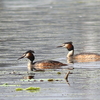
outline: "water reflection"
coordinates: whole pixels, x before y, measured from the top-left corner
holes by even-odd
[[[24,79],[34,79],[34,76],[25,76]]]

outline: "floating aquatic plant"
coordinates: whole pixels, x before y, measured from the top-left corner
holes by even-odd
[[[54,81],[54,79],[48,79],[48,81]]]
[[[25,90],[31,92],[36,92],[40,90],[40,87],[30,87],[26,88],[25,89],[23,88],[16,88],[16,91],[21,91]]]
[[[0,86],[21,86],[19,85],[10,85],[7,83],[5,83],[1,85]]]
[[[24,89],[22,88],[16,88],[16,91],[22,91]]]
[[[61,74],[61,72],[57,72],[57,74]]]
[[[8,84],[9,83],[6,83],[2,84],[2,86],[7,86]]]
[[[29,87],[24,90],[32,91],[30,90],[36,90],[34,91],[41,89],[38,87]]]

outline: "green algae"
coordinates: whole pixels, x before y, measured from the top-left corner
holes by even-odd
[[[3,83],[5,84],[1,84],[5,86],[6,85],[8,85],[8,83]]]
[[[16,91],[23,91],[23,88],[16,88]]]
[[[26,82],[33,82],[31,81],[36,82],[44,82],[49,81],[47,82],[54,81],[62,81],[62,79],[57,79],[59,78],[55,79],[52,78],[48,79],[21,79],[21,81]]]
[[[24,90],[30,92],[36,92],[40,90],[40,87],[30,87],[26,88],[25,89],[23,88],[17,88],[14,90],[19,91],[23,91]]]
[[[21,86],[19,85],[10,85],[7,83],[5,83],[1,85],[0,86]]]
[[[40,87],[29,87],[24,90],[26,90],[30,92],[35,92],[40,90]]]

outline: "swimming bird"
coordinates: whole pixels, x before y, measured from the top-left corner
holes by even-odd
[[[69,60],[73,62],[73,61],[76,62],[89,62],[100,61],[100,55],[95,53],[82,53],[74,55],[74,47],[72,42],[66,42],[64,43],[60,46],[56,46],[59,47],[63,47],[67,48],[68,52],[69,51],[67,55],[67,60]]]
[[[46,69],[57,68],[61,66],[65,66],[68,64],[64,64],[60,62],[51,60],[43,60],[35,62],[32,62],[35,60],[34,51],[33,50],[29,50],[23,54],[19,59],[18,57],[18,60],[24,58],[28,58],[29,59],[28,68],[29,71],[33,71],[33,69],[37,70],[37,68],[44,69]]]

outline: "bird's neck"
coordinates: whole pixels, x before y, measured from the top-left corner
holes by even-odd
[[[73,57],[74,53],[74,49],[72,50],[70,50],[67,55],[67,58],[69,58]]]
[[[27,67],[28,67],[28,71],[33,71],[33,61],[29,61]]]

